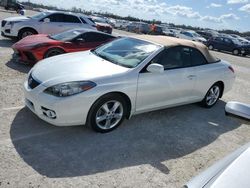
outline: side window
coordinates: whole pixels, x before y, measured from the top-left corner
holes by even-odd
[[[68,23],[81,23],[81,22],[78,17],[71,15],[64,15],[64,21]]]
[[[225,38],[224,37],[224,42],[228,44],[231,44],[232,42],[232,40]]]
[[[81,20],[83,24],[86,24],[86,20],[85,22],[84,18],[80,17]]]
[[[191,50],[191,54],[192,66],[195,66],[207,64],[207,61],[201,52],[196,49],[189,49]]]
[[[215,40],[216,41],[220,42],[224,40],[223,39],[219,37],[216,37]]]
[[[182,68],[191,66],[191,54],[190,48],[184,47],[178,46],[180,47],[173,47],[166,49],[155,57],[156,58],[152,60],[152,63],[157,63],[163,65],[165,70],[169,69]]]
[[[96,33],[90,32],[84,34],[84,38],[86,42],[97,42],[97,37]]]
[[[102,42],[107,40],[110,39],[114,38],[114,37],[99,33],[89,32],[84,34],[83,33],[83,38],[84,38],[86,42]]]
[[[51,19],[50,20],[50,22],[64,22],[64,15],[59,13],[54,13],[56,14],[52,14],[46,17],[47,18]]]

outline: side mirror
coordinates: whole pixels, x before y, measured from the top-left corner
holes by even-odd
[[[83,38],[77,38],[75,41],[75,42],[80,43],[86,42],[85,41],[85,39]]]
[[[49,18],[45,18],[44,21],[45,23],[49,23],[50,21],[50,19]]]
[[[150,64],[147,68],[147,71],[153,73],[163,73],[164,72],[164,68],[163,65],[157,64],[158,63],[154,63]]]

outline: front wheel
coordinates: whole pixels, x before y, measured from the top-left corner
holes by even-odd
[[[48,58],[51,57],[65,53],[62,49],[56,48],[52,48],[50,49],[45,53],[44,58]]]
[[[119,95],[106,95],[95,102],[91,109],[89,114],[88,121],[93,129],[98,132],[105,133],[109,132],[113,130],[119,126],[123,121],[127,112],[126,102],[125,101],[123,97]]]
[[[220,84],[214,84],[208,91],[206,94],[206,95],[201,103],[202,103],[203,106],[207,108],[210,108],[216,104],[221,95],[222,90]]]

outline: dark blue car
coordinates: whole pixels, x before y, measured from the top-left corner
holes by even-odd
[[[214,37],[210,38],[207,42],[207,45],[210,50],[216,49],[219,51],[224,51],[231,52],[235,55],[244,55],[242,56],[250,55],[250,45],[244,45],[239,41],[236,39],[228,37],[222,37],[218,36],[220,37]]]

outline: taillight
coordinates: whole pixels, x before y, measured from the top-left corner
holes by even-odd
[[[234,73],[235,73],[235,72],[232,66],[227,67]]]

